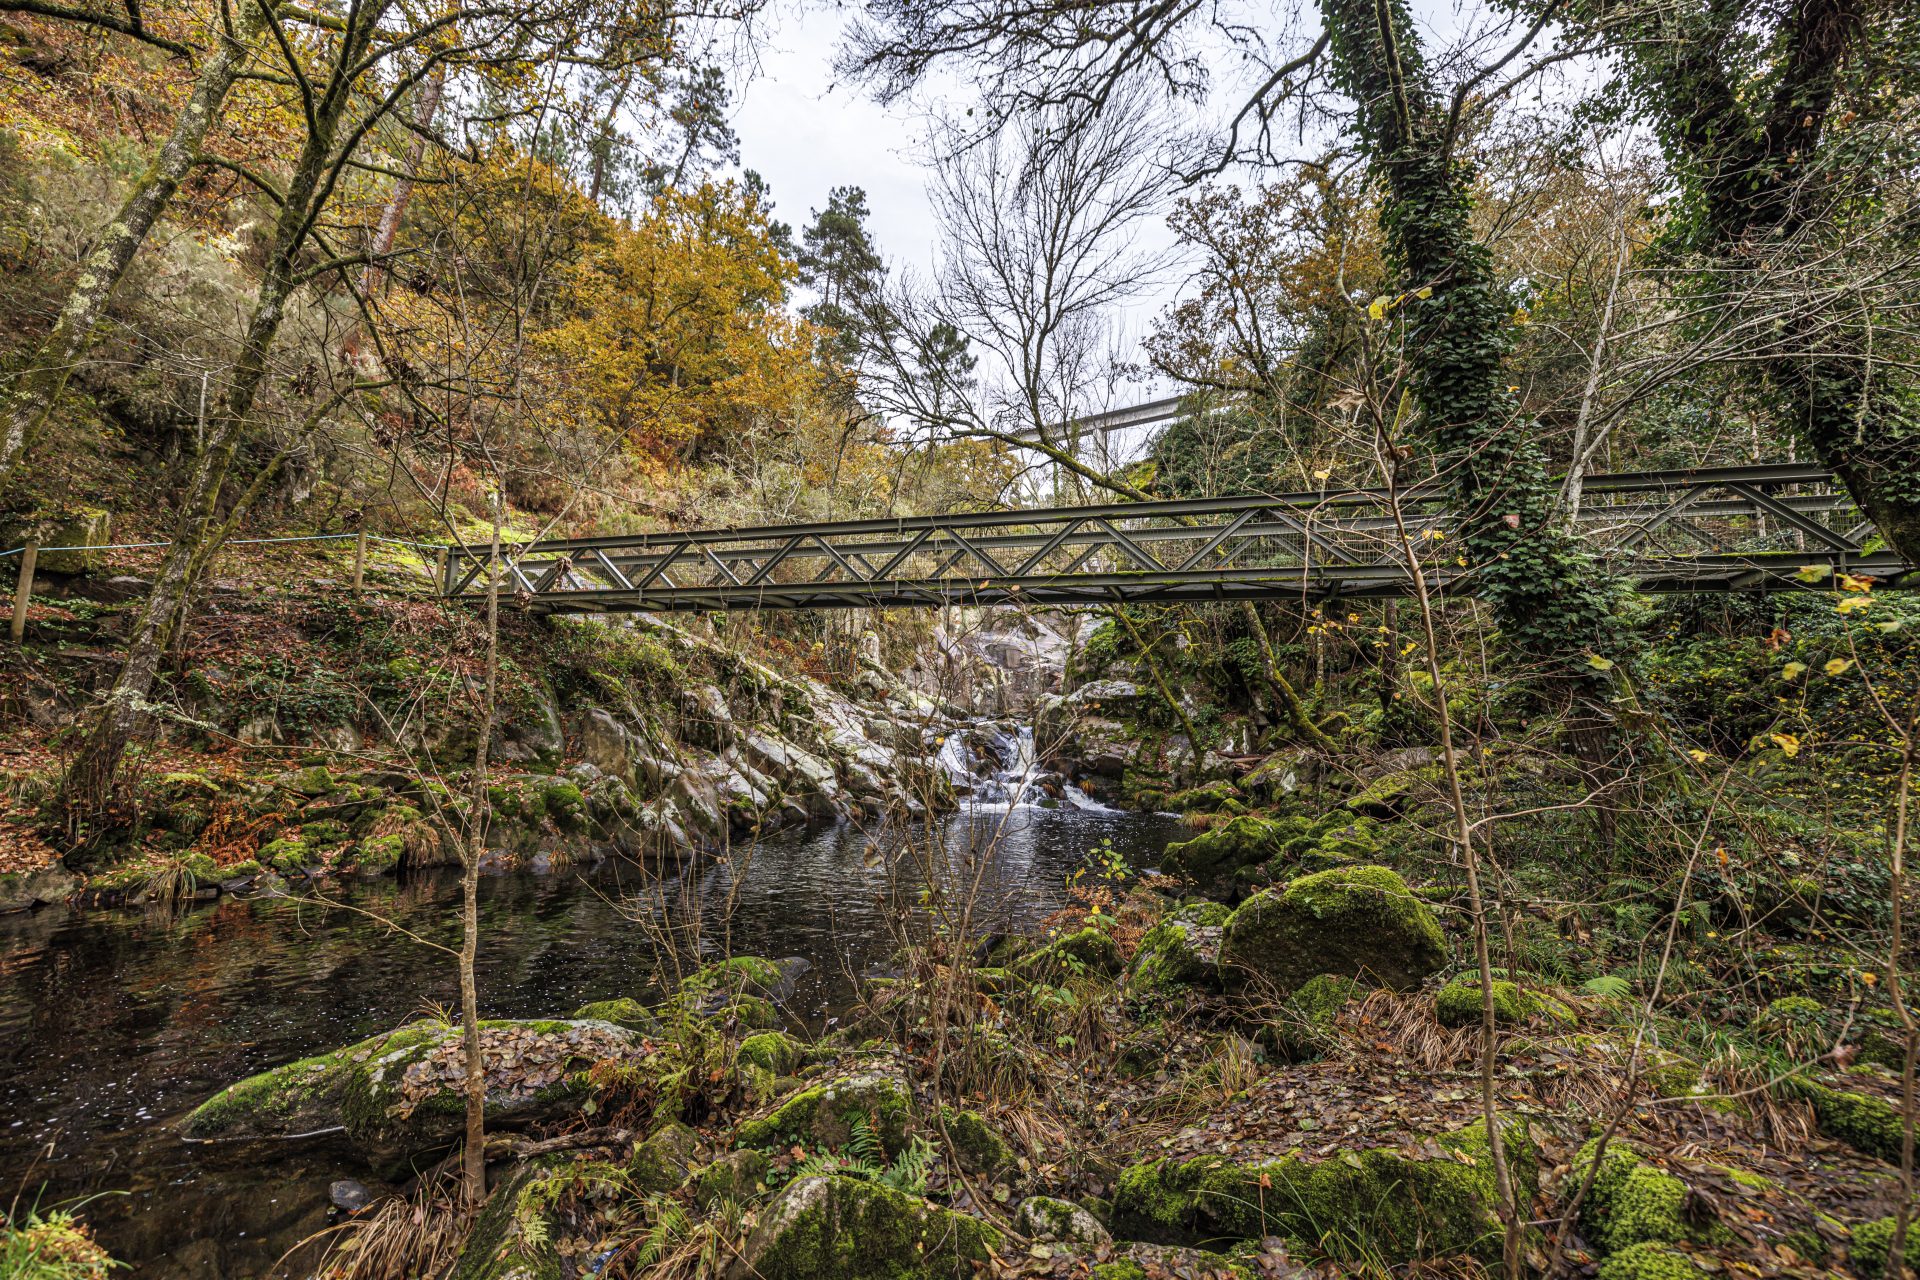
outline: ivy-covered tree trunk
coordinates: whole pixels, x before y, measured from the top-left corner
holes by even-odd
[[[94,331],[142,243],[199,157],[203,145],[268,18],[264,6],[242,0],[235,29],[223,32],[207,55],[170,134],[86,258],[51,331],[27,359],[0,402],[0,484],[21,466],[78,361],[91,343]]]
[[[1779,313],[1757,362],[1789,428],[1839,478],[1861,509],[1909,564],[1920,564],[1920,398],[1903,359],[1876,359],[1870,310],[1852,295],[1828,306],[1794,302],[1782,294],[1815,298],[1826,286],[1795,279],[1805,263],[1844,254],[1849,237],[1868,236],[1878,251],[1884,229],[1849,225],[1848,208],[1873,205],[1870,185],[1884,160],[1873,142],[1874,116],[1912,99],[1920,55],[1909,24],[1882,21],[1873,0],[1806,0],[1780,8],[1773,29],[1755,28],[1747,10],[1695,0],[1659,7],[1591,0],[1572,11],[1620,49],[1635,102],[1652,123],[1685,188],[1677,242],[1715,260],[1701,282],[1708,299],[1731,311],[1763,305]]]
[[[316,101],[309,133],[281,206],[272,246],[241,348],[204,449],[197,460],[174,534],[127,646],[127,655],[111,689],[91,718],[81,747],[69,766],[64,793],[70,831],[75,838],[108,807],[126,749],[150,716],[150,697],[162,658],[184,620],[197,569],[205,564],[225,483],[268,366],[269,355],[299,282],[296,262],[312,231],[319,205],[323,203],[337,135],[351,101],[350,74],[343,71]],[[365,49],[367,25],[350,24],[335,64],[351,69]]]
[[[1531,658],[1570,676],[1587,671],[1586,656],[1611,647],[1610,604],[1602,571],[1553,520],[1556,497],[1538,441],[1538,424],[1524,417],[1508,383],[1510,303],[1496,281],[1491,253],[1471,232],[1470,169],[1451,155],[1447,113],[1432,88],[1402,0],[1322,0],[1337,74],[1359,107],[1360,134],[1384,190],[1380,216],[1391,273],[1403,299],[1410,392],[1454,502],[1457,547],[1471,570],[1471,586],[1491,607],[1506,639]]]

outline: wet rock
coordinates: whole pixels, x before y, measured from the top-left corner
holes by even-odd
[[[26,910],[38,905],[49,905],[61,902],[80,889],[80,880],[54,863],[36,870],[0,874],[0,914]]]
[[[1259,891],[1236,909],[1223,926],[1219,966],[1228,979],[1267,986],[1283,995],[1295,991],[1317,975],[1359,977],[1400,990],[1412,987],[1447,963],[1446,942],[1431,908],[1411,893],[1398,875],[1384,867],[1347,867],[1299,877],[1281,889]]]
[[[357,1213],[368,1206],[375,1198],[375,1193],[358,1180],[342,1179],[330,1183],[329,1198],[333,1206],[347,1213]]]
[[[764,1210],[758,1225],[726,1274],[729,1280],[919,1280],[968,1280],[991,1258],[1002,1237],[987,1223],[878,1184],[835,1174],[798,1179]]]

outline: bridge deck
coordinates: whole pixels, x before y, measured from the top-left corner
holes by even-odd
[[[1151,601],[1398,596],[1412,589],[1403,558],[1392,546],[1396,526],[1383,490],[1335,491],[670,532],[530,543],[505,548],[502,586],[537,611],[583,612],[829,608],[1022,602],[1053,605]],[[1886,578],[1909,568],[1893,553],[1864,549],[1872,532],[1826,470],[1803,463],[1589,476],[1577,529],[1613,570],[1649,591],[1767,590],[1796,584],[1801,568],[1826,565]],[[1402,516],[1432,583],[1441,591],[1472,591],[1446,539],[1451,522],[1441,493],[1402,494]],[[486,547],[454,546],[445,560],[441,588],[449,597],[484,593]]]

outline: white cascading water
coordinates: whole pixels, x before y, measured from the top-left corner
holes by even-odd
[[[1111,811],[1059,775],[1038,768],[1035,759],[1032,727],[1022,725],[1010,732],[1003,726],[980,720],[964,729],[949,732],[936,757],[936,762],[953,785],[964,806],[982,812],[1005,812],[1021,808],[1067,808],[1100,812]]]

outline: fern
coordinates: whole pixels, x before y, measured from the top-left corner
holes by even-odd
[[[914,1195],[920,1195],[925,1191],[934,1154],[933,1145],[916,1136],[893,1162],[875,1178],[881,1184]]]

